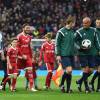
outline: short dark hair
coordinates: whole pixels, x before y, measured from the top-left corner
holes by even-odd
[[[71,15],[69,15],[66,20],[66,24],[70,24],[70,23],[75,21],[75,17]]]
[[[26,23],[22,25],[22,28],[25,28],[27,26],[31,26],[27,23]]]
[[[10,43],[11,43],[15,40],[19,40],[15,37],[14,37],[10,39]]]

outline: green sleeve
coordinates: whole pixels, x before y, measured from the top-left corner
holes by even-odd
[[[74,35],[75,47],[76,49],[80,49],[81,47],[81,41],[80,43],[82,36],[81,38],[81,34],[78,33],[80,32],[76,32]]]
[[[100,53],[100,40],[97,32],[95,32],[95,44],[96,48]]]
[[[56,55],[61,56],[61,44],[62,34],[59,32],[58,31],[56,36],[55,43],[55,53]]]

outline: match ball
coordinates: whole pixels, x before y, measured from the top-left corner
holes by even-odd
[[[82,42],[82,46],[86,48],[90,48],[91,46],[91,41],[88,39],[84,39]]]

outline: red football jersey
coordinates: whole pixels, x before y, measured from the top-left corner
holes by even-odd
[[[30,56],[28,55],[32,56],[32,53],[30,45],[32,37],[29,35],[24,35],[23,32],[21,33],[17,36],[18,42],[18,47],[20,50],[22,55],[25,54],[23,55],[27,55]]]
[[[46,41],[46,42],[43,43],[41,47],[40,56],[40,62],[42,59],[42,53],[44,57],[44,62],[48,63],[46,62],[54,63],[55,61],[55,56],[54,52],[55,46],[53,42],[50,43]]]
[[[10,47],[9,49],[8,47],[7,54],[8,58],[9,56],[10,63],[12,67],[16,67],[17,63],[17,61],[18,49],[16,48]],[[9,65],[8,64],[8,66],[9,66]]]

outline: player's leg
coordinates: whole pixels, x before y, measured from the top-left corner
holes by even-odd
[[[81,78],[76,81],[76,84],[78,85],[78,89],[80,93],[82,91],[81,87],[83,82],[85,69],[84,66],[86,66],[87,62],[88,61],[86,61],[84,56],[79,56],[80,61],[80,65],[82,68],[83,73],[82,74]]]
[[[34,87],[33,80],[33,75],[32,68],[30,67],[28,67],[25,69],[27,73],[27,78],[29,82],[29,90],[34,92],[37,91]]]
[[[88,61],[88,67],[87,67],[88,69],[86,69],[85,77],[84,77],[85,91],[86,93],[91,92],[91,91],[88,85],[88,78],[93,73],[93,69],[95,65],[95,57],[94,56],[91,56],[89,55],[89,56],[87,56],[87,61]],[[88,67],[89,67],[89,68]]]
[[[38,85],[37,78],[36,70],[34,68],[33,72],[33,76],[34,88],[37,89],[38,89]]]
[[[9,87],[10,87],[11,84],[11,80],[6,78],[8,78],[8,73],[7,73],[7,62],[6,61],[2,61],[3,71],[4,71],[4,78],[2,79],[1,86],[3,85],[3,87],[2,90],[4,90],[5,92],[6,84],[8,81]],[[5,80],[6,80],[6,81]],[[5,81],[5,82],[4,81]]]
[[[64,83],[66,79],[66,72],[65,70],[62,76],[61,81],[61,82],[59,86],[60,87],[62,92],[65,92],[65,88]]]
[[[64,83],[66,79],[66,88],[67,88],[66,92],[68,93],[72,92],[70,90],[72,75],[72,57],[61,57],[61,61],[63,69],[64,69],[64,73],[62,77],[60,87],[62,92],[65,92]]]
[[[66,82],[67,88],[66,92],[69,93],[73,92],[72,91],[71,88],[72,76],[72,67],[74,64],[74,60],[73,56],[71,56],[67,58],[66,61],[67,62],[66,69]]]
[[[88,70],[86,69],[90,68],[88,66],[88,61],[87,56],[80,56],[80,62],[83,72],[82,77],[76,82],[78,85],[78,89],[81,93],[82,90],[81,89],[82,82],[84,82],[85,87],[85,91],[89,91],[88,80]]]
[[[88,65],[85,69],[85,71],[83,73],[83,79],[85,87],[85,91],[86,93],[90,92],[89,86],[88,83],[88,76],[89,72],[87,71]]]
[[[7,75],[5,79],[4,80],[2,85],[5,86],[8,81],[10,80],[10,82],[11,82],[11,78],[13,70],[8,68],[7,69]],[[11,88],[11,83],[10,84],[9,88],[10,86]]]
[[[72,66],[68,66],[66,69],[66,74],[67,72],[66,77],[67,88],[66,92],[68,93],[72,92],[69,90],[71,90],[71,86],[72,74]]]
[[[9,82],[10,84],[9,88],[11,86],[11,79],[9,74],[8,76],[4,77],[4,79],[1,85],[2,87],[2,91],[3,89],[5,92],[5,87],[7,82]]]
[[[27,59],[25,63],[25,70],[27,74],[27,78],[29,82],[29,88],[30,90],[35,92],[36,91],[38,90],[35,90],[34,86],[33,77],[32,64],[32,59],[29,57],[27,57]]]
[[[10,87],[11,83],[11,80],[8,78],[7,71],[4,70],[4,78],[2,79],[1,86],[3,86],[2,90],[6,91],[5,90],[7,81]]]
[[[90,82],[90,86],[93,92],[95,90],[94,87],[94,83],[96,78],[99,76],[100,70],[99,65],[100,67],[100,57],[98,56],[96,56],[95,59],[95,64],[97,69],[95,73],[94,73],[92,78]],[[97,79],[99,80],[99,78]],[[100,81],[98,81],[98,82],[99,82]],[[97,85],[97,87],[98,87],[98,86]],[[97,89],[98,91],[98,88]]]
[[[90,82],[89,83],[90,87],[92,91],[95,91],[94,85],[95,79],[96,79],[98,75],[98,73],[97,69],[95,73],[94,73],[92,78]]]
[[[96,64],[95,56],[88,56],[88,64],[89,68],[88,77],[92,75],[91,74],[93,73],[94,68]],[[94,88],[94,81],[96,78],[98,74],[97,72],[95,73],[94,73],[93,77],[91,81],[92,82],[89,82],[90,87],[91,91],[92,91],[96,90]]]
[[[95,91],[100,92],[100,65],[98,68],[98,78],[97,89],[97,90]]]
[[[50,74],[48,84],[49,89],[50,87],[51,81],[53,73],[54,67],[54,63],[50,63],[49,67],[50,66],[49,70],[50,72]]]
[[[65,92],[65,88],[64,84],[66,80],[67,75],[66,74],[66,64],[67,60],[66,62],[66,57],[61,57],[61,61],[62,67],[64,71],[64,72],[61,79],[60,88],[63,93]]]
[[[48,90],[50,87],[50,85],[52,77],[54,66],[54,64],[52,63],[46,63],[46,65],[48,73],[46,77],[45,86]]]
[[[82,92],[82,89],[81,89],[83,81],[83,73],[81,77],[81,78],[77,80],[76,81],[77,86],[78,84],[78,88],[79,92]],[[85,70],[83,67],[82,71]]]
[[[12,81],[11,86],[11,90],[13,93],[16,89],[16,82],[18,74],[17,64],[16,66],[15,64],[12,68],[12,75],[11,77]]]
[[[6,67],[8,67],[4,65],[6,65],[4,60],[3,62],[2,60],[1,64],[3,68],[4,76],[1,82],[1,86],[2,86],[4,81],[6,78],[7,76],[8,78],[7,73],[7,71]],[[5,86],[4,85],[4,87],[5,87]]]
[[[13,93],[16,89],[16,85],[17,75],[19,73],[13,73],[12,82],[11,86],[11,90]]]
[[[33,79],[32,68],[27,68],[26,70],[25,68],[27,75],[26,79],[28,79],[29,83],[29,89],[31,90],[33,87]]]
[[[28,88],[29,83],[28,76],[27,70],[25,73],[26,82],[25,80],[26,85],[25,83],[25,89],[28,90],[29,86]]]

